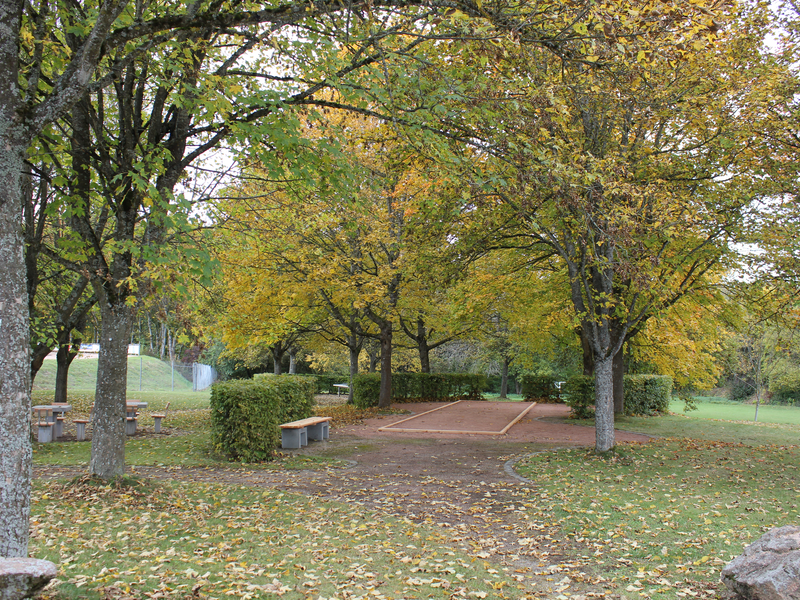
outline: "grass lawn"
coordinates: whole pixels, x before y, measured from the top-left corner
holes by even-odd
[[[749,445],[773,444],[778,445],[791,445],[800,443],[800,407],[768,406],[761,407],[758,424],[751,420],[737,420],[740,416],[748,414],[755,409],[748,405],[702,401],[697,403],[698,410],[683,413],[683,402],[674,402],[669,406],[673,412],[667,415],[652,417],[635,417],[627,416],[615,417],[615,425],[617,429],[662,437],[683,437],[698,440],[724,441],[737,442]],[[572,420],[568,422],[580,425],[594,426],[593,420]]]
[[[192,382],[183,377],[177,368],[173,374],[170,364],[163,362],[156,358],[147,356],[128,356],[128,392],[134,392],[143,391],[175,391],[192,392]],[[70,366],[68,386],[70,390],[83,390],[94,391],[96,384],[96,377],[98,358],[76,358]],[[33,390],[54,390],[57,364],[55,360],[45,360],[34,380]]]
[[[326,599],[331,598],[447,598],[451,596],[478,598],[518,597],[513,590],[506,596],[509,579],[487,563],[449,549],[449,533],[390,518],[349,505],[256,488],[208,484],[166,485],[138,490],[95,487],[90,484],[36,483],[33,499],[31,555],[60,563],[59,585],[42,598],[201,598],[205,599],[244,598]]]
[[[516,575],[478,556],[455,551],[450,530],[381,515],[355,502],[346,504],[234,484],[162,483],[126,487],[100,486],[81,480],[74,482],[36,480],[33,493],[31,554],[60,564],[59,583],[43,597],[54,600],[73,598],[302,598],[348,600],[375,598],[527,598]],[[517,471],[537,484],[527,499],[517,505],[513,514],[525,520],[532,541],[540,530],[565,540],[572,555],[548,559],[549,569],[539,573],[557,583],[569,577],[626,599],[714,598],[721,567],[770,527],[800,522],[800,428],[794,412],[777,407],[782,421],[771,424],[721,420],[732,413],[728,404],[700,402],[701,411],[650,418],[621,417],[617,427],[662,437],[645,445],[621,445],[614,456],[600,457],[586,449],[562,449],[531,455],[516,464]],[[255,466],[224,463],[209,451],[208,393],[157,393],[136,395],[151,404],[147,410],[161,410],[168,400],[175,409],[165,426],[180,428],[181,434],[126,440],[127,464],[251,469]],[[90,443],[33,444],[35,464],[86,465],[89,461]],[[288,458],[259,468],[283,469],[321,466],[309,458]],[[69,395],[79,412],[91,405],[91,394]]]
[[[690,442],[686,440],[662,439],[643,445],[621,446],[615,457],[600,457],[589,449],[563,450],[533,455],[517,464],[518,472],[536,482],[537,491],[532,497],[526,515],[533,524],[552,519],[564,536],[576,543],[579,564],[603,587],[610,585],[625,598],[714,597],[721,568],[769,528],[800,522],[800,447],[748,446],[726,442]]]
[[[699,397],[697,404],[697,410],[685,413],[692,418],[753,422],[755,414],[755,405],[731,401],[720,398],[706,397]],[[764,423],[800,425],[800,407],[766,404],[759,407],[758,423]],[[670,403],[670,411],[683,413],[684,403],[680,401]]]

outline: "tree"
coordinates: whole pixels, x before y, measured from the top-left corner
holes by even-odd
[[[707,275],[722,266],[753,199],[753,173],[739,152],[748,142],[738,115],[743,90],[757,84],[746,65],[760,60],[756,28],[744,28],[736,19],[748,20],[747,14],[715,13],[707,7],[646,16],[634,5],[620,9],[597,5],[597,11],[576,27],[584,31],[587,57],[583,63],[561,61],[535,47],[515,44],[513,52],[485,44],[461,55],[476,63],[482,56],[494,58],[503,86],[478,80],[471,97],[483,97],[482,112],[471,113],[485,158],[471,165],[475,209],[484,210],[490,223],[504,219],[498,213],[515,218],[510,234],[528,252],[557,257],[568,276],[568,295],[573,306],[575,323],[591,352],[595,370],[597,451],[614,448],[613,365],[626,340],[638,333],[649,319],[662,314],[682,298],[708,283]],[[452,126],[460,131],[467,125],[461,119]]]
[[[269,22],[282,26],[312,17],[326,9],[317,7],[310,11],[298,11],[292,2],[263,11],[213,3],[207,8],[193,3],[183,10],[181,6],[156,6],[146,15],[137,7],[131,10],[125,0],[111,0],[98,6],[71,5],[71,10],[59,5],[64,12],[51,12],[49,3],[37,8],[20,0],[3,0],[0,4],[0,143],[4,156],[0,164],[0,304],[2,308],[0,334],[0,369],[4,374],[0,387],[2,402],[3,424],[0,428],[0,444],[4,449],[0,463],[3,480],[0,490],[0,555],[11,557],[27,555],[31,451],[27,437],[30,413],[29,317],[27,311],[23,239],[19,223],[22,204],[26,154],[34,139],[59,118],[64,117],[89,90],[95,91],[109,85],[130,62],[154,50],[160,42],[193,28],[228,28],[236,25]],[[59,32],[66,23],[72,51],[64,52]],[[108,68],[98,77],[93,76],[102,60]],[[119,473],[121,469],[117,461],[107,472]],[[359,10],[357,2],[347,10]]]

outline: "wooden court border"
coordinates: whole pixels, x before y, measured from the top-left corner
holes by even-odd
[[[404,419],[395,423],[379,428],[379,432],[389,431],[413,433],[431,433],[454,434],[496,435],[504,435],[535,406],[537,402],[532,403],[500,431],[480,431],[458,430],[425,429],[395,428],[395,426],[433,412],[454,406],[462,401],[460,400]]]

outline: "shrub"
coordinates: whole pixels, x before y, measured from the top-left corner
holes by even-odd
[[[437,401],[456,399],[470,399],[475,400],[482,399],[482,392],[486,385],[486,375],[467,374],[393,373],[392,378],[392,401],[399,402]],[[359,374],[354,381],[353,399],[356,406],[360,408],[366,408],[378,405],[380,392],[380,374]]]
[[[214,448],[231,459],[244,462],[254,462],[270,459],[281,440],[280,424],[308,417],[313,414],[316,381],[312,378],[294,375],[279,376],[261,376],[251,380],[237,380],[215,383],[212,387],[210,402],[212,426],[211,435]]]
[[[353,386],[353,404],[358,408],[363,409],[378,406],[380,393],[380,374],[376,373],[364,373],[355,376]]]
[[[748,378],[742,378],[737,376],[732,379],[730,396],[731,400],[742,402],[747,400],[754,394],[754,383]]]
[[[571,417],[583,419],[590,418],[594,416],[595,391],[594,378],[590,376],[579,375],[569,378],[563,385],[562,391],[565,402],[571,409]]]
[[[554,403],[561,402],[561,393],[555,383],[560,380],[553,376],[547,376],[528,374],[521,376],[522,392],[525,400],[536,400],[544,402],[552,402]]]
[[[788,372],[782,373],[771,380],[769,386],[769,390],[772,394],[772,401],[776,403],[794,405],[800,404],[800,371],[796,370]]]
[[[625,414],[630,415],[648,415],[668,412],[673,382],[671,377],[651,374],[645,375],[626,375],[623,380],[624,392]],[[590,418],[594,415],[595,395],[594,377],[581,375],[568,379],[564,385],[565,402],[572,408],[572,418]]]
[[[625,415],[649,415],[668,412],[673,383],[671,377],[661,375],[644,374],[640,375],[624,375],[624,393]]]

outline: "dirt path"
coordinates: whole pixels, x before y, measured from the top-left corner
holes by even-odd
[[[274,488],[362,505],[368,509],[450,529],[453,542],[472,554],[506,567],[509,575],[527,583],[535,596],[550,597],[554,594],[599,592],[600,581],[592,577],[589,561],[580,557],[583,549],[566,546],[547,521],[537,518],[535,484],[515,477],[510,463],[524,455],[563,446],[591,446],[594,442],[594,429],[561,423],[566,407],[554,405],[537,406],[504,436],[378,432],[378,428],[400,420],[398,416],[370,419],[365,424],[332,429],[330,442],[315,443],[295,453],[350,460],[348,468],[310,471],[279,471],[230,469],[134,467],[131,471],[149,478],[188,481],[224,482]],[[36,467],[34,471],[37,477],[66,477],[79,474],[78,469]],[[440,423],[425,422],[425,428],[450,427],[455,417],[446,409],[429,415],[439,415]],[[648,437],[618,432],[617,441],[647,441]],[[418,414],[437,405],[402,405]]]

